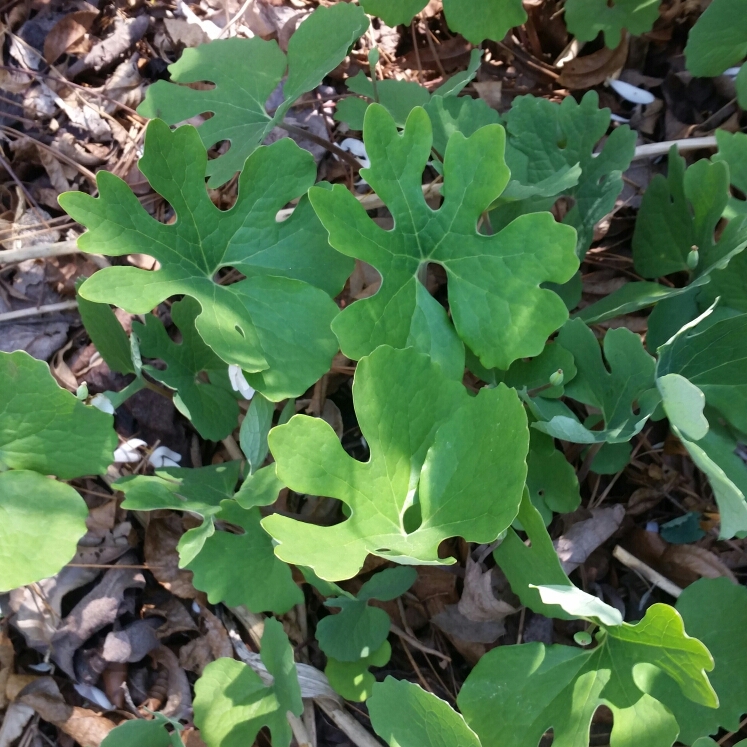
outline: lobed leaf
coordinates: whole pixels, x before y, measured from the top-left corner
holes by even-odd
[[[461,378],[463,366],[457,333],[487,367],[508,367],[513,360],[540,353],[547,338],[567,317],[565,306],[555,294],[538,286],[544,281],[566,282],[579,266],[572,252],[572,231],[556,223],[550,214],[522,216],[493,237],[477,233],[477,223],[484,211],[504,188],[510,175],[503,160],[504,130],[496,125],[481,128],[468,139],[457,133],[452,136],[445,153],[443,204],[436,212],[426,204],[421,188],[422,174],[432,143],[430,122],[424,110],[416,109],[410,114],[402,136],[383,106],[369,106],[363,135],[372,167],[361,172],[393,214],[396,226],[389,232],[376,225],[351,193],[339,184],[331,190],[313,187],[309,195],[318,216],[329,232],[330,243],[341,252],[370,263],[384,278],[379,292],[344,309],[333,324],[344,354],[357,360],[383,344],[427,351],[454,376]],[[456,334],[442,307],[427,293],[419,278],[429,262],[441,264],[447,273],[450,307]]]
[[[160,80],[148,88],[145,99],[138,109],[140,116],[162,119],[172,126],[203,113],[213,114],[198,129],[206,149],[226,139],[231,145],[227,152],[210,161],[207,167],[210,188],[216,188],[227,182],[237,171],[241,171],[246,160],[276,125],[281,124],[285,114],[298,97],[320,84],[326,75],[343,61],[351,46],[369,27],[363,10],[353,4],[339,3],[329,7],[319,7],[306,18],[289,40],[287,58],[275,41],[266,41],[258,37],[247,39],[224,39],[184,50],[180,59],[168,67],[172,81],[183,84],[209,81],[215,85],[211,90],[200,90]],[[266,102],[285,74],[287,68],[288,75],[283,88],[284,101],[271,115],[266,109]]]
[[[184,126],[173,132],[162,122],[156,119],[148,125],[140,167],[155,190],[168,200],[178,216],[176,222],[166,226],[148,215],[124,181],[106,172],[98,172],[98,199],[78,192],[60,195],[60,203],[69,214],[89,229],[79,240],[79,247],[118,257],[132,252],[150,254],[162,264],[159,270],[147,271],[132,267],[108,267],[96,273],[83,284],[79,292],[88,300],[113,303],[133,313],[146,313],[171,295],[183,294],[194,298],[202,307],[195,324],[200,335],[219,357],[248,371],[248,383],[274,401],[303,392],[326,371],[338,345],[328,327],[338,309],[328,294],[338,292],[348,275],[352,265],[328,246],[326,235],[304,199],[288,220],[277,223],[276,214],[287,202],[303,194],[315,181],[316,169],[312,156],[287,138],[253,152],[239,179],[239,193],[233,209],[221,212],[210,200],[204,184],[207,156],[196,129]],[[234,267],[247,278],[227,287],[216,282],[216,273],[223,267]]]
[[[372,456],[362,464],[345,453],[331,427],[321,420],[298,415],[269,434],[270,446],[280,478],[292,491],[341,499],[350,513],[342,523],[327,527],[305,524],[277,514],[265,518],[262,524],[278,543],[274,552],[287,562],[310,567],[323,579],[332,580],[354,577],[370,552],[403,563],[449,563],[438,556],[438,544],[447,537],[462,536],[468,541],[491,542],[516,516],[526,475],[528,436],[525,413],[515,392],[501,385],[494,389],[483,389],[472,398],[458,381],[447,378],[439,365],[412,349],[396,350],[384,345],[358,363],[353,390],[356,414]]]
[[[271,731],[273,747],[289,747],[293,735],[285,714],[289,711],[299,717],[303,710],[303,703],[291,646],[280,622],[269,617],[265,622],[260,654],[262,661],[274,680],[273,685],[265,686],[259,676],[247,665],[232,659],[222,658],[208,664],[195,685],[194,720],[203,740],[211,747],[245,747],[253,744],[260,729],[267,727]]]
[[[617,0],[613,3],[609,3],[604,0],[568,0],[565,7],[565,19],[569,31],[581,41],[593,41],[600,32],[604,34],[605,44],[609,49],[616,49],[621,42],[625,31],[637,36],[650,31],[659,16],[660,0]]]
[[[362,702],[371,697],[376,680],[373,674],[368,671],[371,666],[382,667],[389,662],[391,655],[391,646],[387,640],[378,649],[369,655],[352,662],[345,662],[329,657],[324,672],[334,690],[345,699],[356,702]]]
[[[651,747],[671,747],[680,729],[670,710],[648,692],[659,672],[671,679],[687,700],[715,709],[719,701],[705,673],[713,668],[713,660],[704,644],[685,633],[680,614],[668,605],[656,604],[648,609],[643,620],[635,625],[624,624],[603,629],[597,636],[599,646],[589,651],[563,646],[547,646],[537,643],[499,647],[483,656],[464,683],[457,702],[468,723],[477,733],[484,747],[537,747],[546,731],[552,728],[556,744],[587,745],[592,717],[602,704],[613,711],[614,721],[610,742],[618,746],[631,747],[644,743]]]
[[[140,351],[143,356],[160,359],[166,363],[166,370],[149,365],[142,366],[150,377],[175,390],[174,403],[177,409],[190,420],[203,438],[217,442],[233,431],[238,419],[239,409],[228,378],[227,365],[203,341],[196,329],[195,322],[201,311],[200,304],[190,296],[172,304],[171,311],[172,320],[181,333],[182,340],[178,344],[172,341],[162,323],[152,314],[145,316],[145,325],[133,321],[133,333],[138,337]],[[202,378],[201,373],[207,377],[207,381]]]
[[[613,329],[606,333],[603,345],[604,355],[593,333],[581,319],[567,322],[558,336],[558,343],[572,353],[578,373],[566,387],[567,396],[599,409],[604,421],[604,430],[590,430],[571,415],[556,415],[547,422],[534,423],[533,427],[554,437],[578,443],[626,442],[641,430],[660,400],[655,384],[654,374],[656,365],[654,359],[646,353],[639,337],[625,328]],[[636,401],[640,407],[635,414],[633,408]]]

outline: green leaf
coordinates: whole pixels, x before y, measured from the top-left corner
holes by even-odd
[[[747,134],[739,132],[733,133],[717,128],[715,135],[719,150],[713,155],[711,160],[725,162],[729,168],[730,183],[742,192],[747,194]],[[738,205],[736,212],[745,212],[747,205],[743,200],[736,200],[732,198],[730,202]]]
[[[373,694],[367,702],[371,722],[375,732],[391,747],[480,747],[480,740],[465,722],[464,718],[443,700],[412,683],[388,677],[383,682],[374,684]]]
[[[715,667],[709,678],[719,698],[719,709],[708,708],[684,699],[675,684],[665,677],[656,677],[651,693],[673,712],[680,726],[680,741],[690,745],[700,736],[716,733],[720,726],[728,731],[738,731],[742,714],[747,712],[747,589],[724,578],[710,579],[704,578],[687,587],[677,601],[676,606],[684,621],[688,633],[698,638],[707,646],[714,659]]]
[[[249,372],[248,383],[274,401],[303,392],[326,371],[338,345],[328,327],[338,310],[328,293],[338,293],[352,266],[328,246],[325,231],[314,217],[310,205],[303,199],[288,221],[277,223],[276,212],[314,183],[317,170],[312,156],[287,138],[253,152],[241,174],[237,202],[230,211],[220,211],[209,198],[204,181],[207,156],[196,129],[186,126],[173,131],[156,119],[148,125],[140,168],[153,186],[174,208],[178,221],[166,226],[148,215],[124,181],[107,172],[98,172],[99,199],[77,192],[60,195],[60,205],[89,229],[79,240],[80,248],[117,256],[135,252],[149,254],[163,265],[158,271],[147,271],[132,267],[108,267],[96,273],[83,284],[80,294],[90,300],[111,302],[133,313],[146,313],[171,295],[186,294],[200,303],[202,311],[195,321],[198,333],[220,358]],[[235,267],[247,278],[227,287],[215,282],[215,274],[223,267]]]
[[[368,656],[353,662],[341,662],[329,657],[324,671],[333,689],[345,699],[354,702],[363,702],[371,696],[376,681],[374,675],[368,671],[371,666],[382,667],[387,664],[391,656],[391,647],[388,641],[384,641],[380,648]]]
[[[248,666],[232,659],[222,658],[208,664],[195,686],[194,720],[202,738],[211,747],[245,747],[252,745],[260,729],[266,726],[271,731],[273,747],[289,747],[292,733],[286,717],[288,710],[297,716],[303,712],[303,706],[292,649],[280,622],[269,617],[265,622],[260,655],[262,661],[274,680],[273,685],[265,686],[259,676]]]
[[[562,619],[574,619],[558,605],[544,603],[537,589],[537,585],[550,586],[573,586],[563,570],[552,542],[539,512],[525,495],[518,514],[518,519],[531,542],[530,546],[525,545],[513,529],[508,530],[506,536],[494,551],[494,558],[507,577],[513,591],[523,604],[539,614]]]
[[[689,439],[697,441],[704,437],[708,431],[708,422],[703,413],[705,405],[705,397],[702,391],[682,375],[674,373],[658,377],[656,383],[662,398],[664,410],[671,424],[675,426]]]
[[[551,521],[553,512],[566,513],[574,511],[580,504],[579,483],[573,466],[569,464],[562,452],[556,449],[552,438],[534,429],[530,429],[530,447],[527,463],[528,468],[527,485],[532,503],[542,516],[545,526]]]
[[[368,21],[362,9],[352,4],[339,3],[333,6],[317,8],[298,28],[289,40],[287,59],[275,41],[265,41],[260,38],[219,40],[185,50],[178,61],[169,66],[172,82],[184,84],[206,81],[215,84],[211,90],[198,90],[160,80],[148,88],[145,101],[138,107],[139,115],[150,118],[157,117],[173,125],[207,112],[213,115],[198,128],[206,149],[225,139],[232,144],[228,151],[209,162],[206,174],[211,188],[218,188],[244,167],[244,162],[276,125],[281,124],[286,112],[298,97],[316,87],[326,75],[343,61],[351,46],[368,29]],[[288,75],[283,87],[284,101],[272,115],[265,110],[265,103],[283,77],[287,67]]]
[[[729,169],[725,162],[700,160],[685,170],[685,159],[678,155],[676,146],[672,146],[669,153],[669,176],[656,175],[644,195],[635,228],[633,240],[633,255],[636,270],[644,277],[653,278],[681,271],[689,272],[688,257],[695,246],[698,254],[697,275],[708,273],[747,246],[747,222],[741,220],[731,223],[716,242],[714,238],[715,230],[729,199]]]
[[[604,0],[568,0],[565,6],[565,19],[569,31],[581,41],[593,41],[600,32],[604,34],[605,45],[611,49],[617,48],[622,39],[623,30],[636,36],[650,31],[658,17],[660,0],[617,0],[613,3],[609,3]]]
[[[744,8],[739,0],[713,0],[698,20],[690,32],[685,50],[686,67],[694,76],[718,76],[728,68],[741,62],[747,55],[747,29],[744,23]]]
[[[154,476],[135,475],[122,477],[114,482],[113,486],[126,495],[121,507],[126,510],[143,511],[167,509],[185,511],[198,514],[204,518],[215,516],[220,510],[221,501],[233,497],[236,484],[239,478],[240,461],[233,461],[226,463],[193,469],[187,468],[167,468],[157,469]]]
[[[572,316],[582,320],[588,325],[597,324],[622,315],[631,313],[692,292],[694,288],[704,285],[709,281],[709,276],[704,274],[693,281],[690,285],[680,288],[671,288],[654,282],[642,281],[627,283],[595,303],[587,306]]]
[[[249,464],[251,471],[255,472],[263,463],[269,450],[267,438],[272,425],[272,420],[274,412],[274,404],[261,395],[255,393],[248,411],[242,422],[240,430],[240,446]]]
[[[623,624],[622,614],[615,608],[605,603],[600,599],[581,590],[574,586],[562,585],[545,585],[543,586],[535,586],[544,604],[560,606],[565,612],[575,618],[581,618],[603,626],[614,626]]]
[[[179,732],[175,729],[171,732],[167,731],[166,726],[174,723],[160,713],[155,713],[152,720],[135,719],[123,722],[108,734],[101,743],[101,747],[146,747],[184,747]]]
[[[555,744],[588,745],[590,720],[602,704],[612,709],[614,720],[610,743],[619,747],[671,747],[678,734],[677,722],[666,706],[647,693],[659,671],[674,681],[686,699],[715,709],[719,701],[704,672],[713,668],[713,661],[706,646],[686,634],[679,613],[667,605],[654,604],[639,624],[610,627],[597,634],[598,646],[591,651],[562,646],[546,646],[538,643],[498,647],[482,657],[465,682],[459,695],[458,704],[468,723],[486,745],[495,743],[495,736],[500,734],[503,747],[536,747],[547,730],[553,729]]]
[[[148,365],[142,367],[152,378],[175,390],[174,403],[178,410],[190,420],[203,438],[217,442],[226,437],[236,427],[239,411],[238,404],[231,390],[226,365],[203,341],[196,329],[195,322],[201,311],[200,304],[193,298],[187,297],[171,305],[172,320],[181,333],[182,341],[178,344],[172,341],[162,323],[153,314],[145,316],[145,325],[133,321],[133,332],[139,339],[140,351],[143,356],[162,359],[168,367],[164,370]],[[207,381],[200,376],[204,373],[207,377]]]
[[[424,107],[431,121],[433,130],[433,148],[440,154],[444,154],[450,137],[456,132],[460,132],[464,137],[469,137],[482,127],[501,123],[500,115],[482,100],[469,97],[443,96],[433,95]]]
[[[271,611],[282,613],[303,599],[301,591],[293,581],[290,569],[274,556],[271,539],[260,526],[261,517],[258,507],[274,503],[282,484],[276,478],[273,465],[259,470],[246,480],[235,496],[234,490],[239,474],[240,462],[235,461],[196,469],[168,468],[157,470],[155,476],[129,476],[120,479],[113,484],[125,493],[124,509],[140,511],[166,509],[186,511],[203,517],[203,524],[186,532],[179,542],[180,567],[193,571],[195,588],[206,592],[211,603],[224,602],[230,606],[245,605],[254,612]],[[216,531],[215,522],[225,522],[236,527],[238,534],[231,531]]]
[[[615,474],[625,468],[630,460],[632,448],[630,442],[624,442],[620,443],[604,443],[592,459],[590,470],[598,474]],[[588,449],[582,452],[584,459],[588,453]]]
[[[687,544],[695,542],[703,538],[705,534],[700,525],[701,513],[692,511],[667,522],[660,526],[660,535],[667,542],[674,544]]]
[[[713,314],[710,319],[704,315],[681,330],[668,342],[659,349],[660,358],[657,367],[657,378],[672,373],[679,374],[703,392],[709,405],[719,410],[725,419],[740,431],[747,432],[747,370],[744,365],[747,360],[747,313],[719,319]]]
[[[375,575],[361,587],[356,598],[348,595],[329,598],[324,603],[327,607],[340,609],[340,613],[323,618],[317,626],[316,635],[320,647],[324,653],[340,662],[354,662],[373,655],[387,639],[391,623],[389,616],[382,608],[368,606],[367,602],[372,599],[383,601],[390,601],[400,596],[415,582],[417,575],[415,569],[407,566],[387,569]]]
[[[210,603],[224,602],[228,606],[244,605],[253,612],[271,611],[277,614],[286,612],[295,605],[303,602],[303,594],[293,580],[290,568],[275,556],[271,537],[260,527],[261,515],[258,508],[244,509],[235,501],[221,501],[219,513],[214,516],[215,520],[227,522],[241,530],[240,535],[227,531],[218,531],[205,538],[201,551],[184,567],[194,573],[194,587],[206,592]]]
[[[540,354],[530,360],[518,360],[513,363],[501,378],[506,385],[519,389],[525,388],[529,390],[536,389],[548,385],[551,376],[558,371],[563,371],[563,384],[549,387],[536,394],[548,398],[557,398],[563,395],[565,385],[575,377],[577,370],[571,353],[557,343],[548,342]],[[497,380],[501,380],[500,372],[496,372]]]
[[[639,337],[625,328],[613,329],[606,333],[603,344],[604,354],[592,331],[579,318],[566,323],[557,338],[559,344],[572,353],[577,367],[577,376],[565,386],[566,395],[578,401],[599,409],[604,419],[604,430],[590,431],[574,417],[559,415],[552,418],[549,423],[539,422],[532,426],[554,437],[578,443],[597,443],[605,441],[612,443],[626,442],[640,431],[660,400],[654,386],[655,361],[644,349]],[[633,406],[638,401],[639,412],[634,415]]]
[[[112,416],[90,406],[85,405],[69,392],[60,388],[53,378],[46,363],[35,359],[24,351],[10,353],[0,352],[0,469],[18,469],[31,470],[65,479],[94,474],[104,474],[111,463],[117,443]]]
[[[689,440],[673,426],[673,432],[679,437],[696,466],[705,473],[713,490],[720,513],[720,539],[726,539],[736,536],[743,537],[747,535],[747,466],[738,453],[738,442],[728,428],[720,424],[718,414],[714,412],[709,419],[709,430],[705,437],[696,442]]]
[[[87,505],[72,487],[32,471],[12,470],[0,474],[0,591],[8,591],[56,575],[75,555],[78,541],[86,532]]]
[[[389,26],[396,26],[402,24],[409,24],[415,15],[423,9],[427,4],[427,0],[362,0],[361,3],[367,14],[378,16]]]
[[[386,231],[375,224],[352,194],[339,184],[331,190],[312,188],[310,195],[314,208],[330,234],[330,243],[341,252],[370,263],[384,278],[380,290],[372,297],[350,304],[332,324],[345,355],[357,360],[382,344],[404,347],[414,344],[461,376],[461,365],[453,362],[455,333],[441,305],[425,291],[419,277],[429,262],[441,264],[447,273],[450,309],[457,333],[487,367],[507,367],[517,358],[540,354],[547,337],[566,319],[567,310],[557,295],[538,286],[545,281],[566,282],[577,269],[572,231],[556,223],[550,214],[525,215],[494,236],[480,235],[475,228],[482,213],[504,188],[510,175],[503,160],[504,130],[496,124],[480,129],[468,139],[457,133],[450,139],[445,156],[444,203],[437,212],[426,205],[421,186],[422,174],[432,145],[430,120],[422,109],[413,109],[402,136],[384,107],[372,104],[367,111],[364,138],[372,167],[361,172],[393,214],[396,228]]]
[[[439,365],[412,349],[396,350],[384,345],[358,364],[352,394],[361,431],[369,446],[371,458],[364,464],[345,454],[331,426],[321,420],[299,415],[271,432],[269,439],[279,478],[294,491],[340,499],[349,508],[349,519],[330,527],[305,524],[277,514],[264,518],[263,525],[279,543],[274,551],[287,562],[311,567],[322,579],[335,580],[355,577],[369,552],[402,563],[449,563],[438,555],[438,544],[447,537],[462,536],[469,542],[492,542],[516,517],[526,475],[528,432],[524,410],[515,392],[501,385],[494,389],[483,389],[472,398],[459,382],[447,378]]]
[[[506,161],[514,178],[524,185],[538,185],[560,173],[565,176],[569,167],[581,166],[581,175],[576,185],[562,192],[575,202],[563,221],[576,228],[578,234],[576,252],[582,259],[592,242],[595,224],[611,212],[622,189],[622,172],[628,168],[634,153],[636,135],[626,126],[615,128],[597,154],[597,144],[606,134],[610,124],[610,109],[599,109],[599,98],[595,91],[588,91],[579,104],[569,95],[560,105],[534,96],[518,96],[506,116],[507,139]]]
[[[527,19],[527,15],[520,0],[444,0],[444,11],[449,28],[458,33],[474,44],[479,44],[486,39],[501,41],[512,27],[523,25]]]
[[[85,329],[99,353],[112,371],[124,374],[131,373],[136,373],[132,360],[130,343],[129,338],[108,304],[91,302],[77,294],[78,309]]]

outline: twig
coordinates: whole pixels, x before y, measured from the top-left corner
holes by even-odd
[[[424,653],[438,657],[448,662],[451,662],[451,657],[441,652],[424,645],[416,638],[410,635],[393,623],[390,626],[391,632],[409,643],[415,648],[419,649]]]
[[[311,741],[304,722],[290,711],[288,711],[286,715],[298,747],[311,747]]]
[[[338,705],[336,701],[320,698],[315,701],[319,706],[346,735],[357,747],[381,747],[381,743],[377,740],[367,731],[351,716]]]
[[[360,170],[361,164],[348,152],[343,150],[333,143],[301,127],[291,124],[286,121],[278,123],[278,127],[309,141],[316,143],[346,162],[350,166],[356,170]]]
[[[246,11],[253,0],[245,0],[245,1],[234,16],[229,20],[218,36],[218,40],[224,38],[233,26],[243,15]]]
[[[31,317],[49,313],[76,309],[78,305],[77,301],[66,301],[30,308],[7,312],[0,314],[0,323],[11,321],[18,319]]]
[[[649,157],[654,157],[667,154],[673,145],[676,145],[679,152],[701,149],[717,147],[717,142],[715,136],[707,136],[705,137],[684,139],[646,144],[636,147],[634,153],[633,160],[636,160]]]
[[[243,460],[244,456],[238,445],[232,435],[228,435],[227,437],[222,440],[222,442],[232,459],[237,460]]]
[[[613,549],[613,556],[630,569],[637,572],[655,586],[657,586],[671,596],[677,599],[684,591],[668,579],[618,545]]]

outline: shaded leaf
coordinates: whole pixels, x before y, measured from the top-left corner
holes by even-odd
[[[15,469],[34,470],[43,474],[53,474],[63,479],[93,474],[104,474],[111,463],[117,440],[112,416],[79,401],[69,392],[60,388],[53,378],[46,363],[35,359],[22,350],[11,353],[0,352],[0,469]]]
[[[575,204],[562,220],[576,229],[578,234],[576,251],[579,258],[583,257],[591,244],[595,224],[611,212],[623,187],[622,172],[630,165],[635,149],[635,133],[625,126],[615,128],[606,141],[603,148],[597,153],[597,142],[606,134],[610,124],[610,109],[600,109],[596,91],[588,91],[578,104],[571,95],[558,104],[531,96],[521,96],[516,98],[510,111],[505,115],[508,138],[507,142],[506,161],[514,179],[525,185],[539,184],[568,168],[580,165],[581,174],[576,185],[561,192],[573,198]]]
[[[78,294],[78,310],[85,328],[96,348],[111,370],[122,374],[136,373],[132,359],[130,341],[125,331],[108,304],[90,302]]]
[[[658,17],[660,0],[617,0],[613,3],[608,3],[604,0],[567,0],[565,11],[565,17],[569,32],[582,41],[593,41],[600,32],[604,33],[605,45],[610,48],[616,48],[622,40],[624,31],[637,35],[643,34],[651,30]]]
[[[685,51],[687,69],[695,76],[718,76],[728,68],[741,62],[747,55],[747,29],[744,23],[744,8],[738,0],[713,0],[690,31]]]
[[[370,552],[400,562],[439,563],[438,544],[447,537],[462,536],[468,541],[490,542],[511,523],[517,512],[526,475],[525,459],[528,443],[526,417],[516,393],[502,385],[494,389],[483,389],[472,398],[459,382],[447,378],[439,365],[412,349],[396,350],[383,345],[357,365],[353,394],[358,421],[372,455],[364,464],[345,454],[333,429],[324,421],[299,415],[270,433],[269,441],[281,481],[297,492],[338,498],[349,507],[349,519],[330,527],[307,525],[277,514],[264,518],[263,525],[278,542],[275,553],[288,562],[311,567],[322,579],[333,580],[354,577]]]
[[[556,415],[548,422],[536,422],[533,427],[554,437],[578,443],[626,442],[640,431],[660,400],[654,385],[655,360],[645,352],[639,337],[625,328],[613,329],[606,333],[603,344],[604,354],[592,331],[579,318],[566,323],[558,336],[558,343],[571,352],[577,366],[577,375],[565,386],[567,396],[601,410],[604,422],[604,430],[590,430],[572,416]],[[636,401],[639,406],[638,413],[632,411]]]
[[[316,87],[329,72],[342,62],[351,46],[367,30],[368,22],[361,8],[348,3],[339,3],[333,6],[317,8],[298,28],[289,41],[287,58],[275,41],[266,41],[258,37],[247,39],[236,38],[219,40],[193,48],[185,49],[178,61],[169,66],[172,82],[185,84],[208,81],[215,85],[211,90],[198,90],[160,80],[148,88],[145,101],[138,107],[138,113],[145,117],[157,117],[173,125],[208,111],[214,115],[200,126],[199,132],[206,149],[225,139],[232,143],[227,152],[210,161],[207,167],[210,188],[218,188],[244,167],[244,162],[275,126],[281,123],[287,111],[298,97]],[[265,103],[282,79],[287,67],[288,75],[283,87],[284,101],[272,115],[265,110]]]
[[[240,445],[252,472],[256,471],[263,463],[269,450],[267,439],[271,427],[274,410],[274,405],[260,394],[254,394],[249,409],[241,424],[240,433]]]
[[[143,356],[162,359],[168,367],[164,370],[148,365],[142,367],[152,378],[175,390],[174,403],[178,410],[190,420],[203,438],[217,442],[226,437],[236,426],[239,410],[237,401],[231,390],[226,365],[203,341],[196,329],[195,322],[201,311],[200,304],[193,298],[187,297],[171,305],[172,320],[181,333],[182,340],[178,344],[172,341],[162,323],[152,314],[145,316],[145,325],[133,321],[133,332],[139,339],[140,352]],[[200,377],[204,372],[208,381]]]
[[[338,346],[328,327],[338,310],[327,293],[337,293],[352,267],[328,246],[324,231],[304,199],[288,220],[278,224],[276,214],[287,202],[304,193],[316,178],[314,158],[287,138],[254,151],[239,179],[239,195],[233,209],[222,212],[211,202],[203,182],[208,158],[195,128],[185,126],[173,131],[156,119],[148,125],[140,167],[153,187],[167,199],[177,214],[177,222],[166,226],[150,217],[125,182],[105,171],[98,174],[99,199],[77,192],[60,195],[60,204],[89,229],[79,240],[80,247],[115,256],[137,252],[153,255],[163,266],[156,272],[121,266],[105,268],[88,279],[79,290],[88,300],[111,302],[134,313],[146,313],[171,295],[186,294],[199,302],[202,310],[196,320],[197,332],[219,357],[248,371],[249,384],[273,400],[301,393],[325,372]],[[247,278],[227,287],[215,282],[216,273],[223,267],[235,267]]]

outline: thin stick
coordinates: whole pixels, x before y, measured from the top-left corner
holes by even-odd
[[[362,725],[345,711],[334,701],[324,698],[314,699],[317,704],[347,736],[357,747],[381,747],[381,743],[365,730]]]
[[[348,152],[343,150],[333,143],[303,128],[291,124],[286,121],[283,121],[278,124],[279,129],[284,129],[288,132],[315,143],[323,147],[327,150],[335,155],[356,170],[361,169],[361,164]]]
[[[392,623],[390,627],[391,632],[410,644],[424,653],[430,654],[448,662],[452,662],[451,657],[441,652],[424,645],[418,639],[411,636],[399,627]]]
[[[650,157],[654,157],[667,154],[673,145],[677,145],[678,151],[682,152],[699,149],[714,148],[718,146],[715,136],[707,136],[705,137],[684,139],[647,144],[636,147],[633,159],[634,160]]]
[[[242,5],[238,11],[227,23],[218,36],[218,39],[224,38],[233,26],[243,15],[246,11],[253,0],[246,0]]]
[[[23,309],[15,311],[7,312],[0,314],[0,323],[11,321],[18,319],[31,317],[49,313],[77,309],[78,305],[77,301],[65,301],[27,309]]]
[[[651,583],[664,591],[674,598],[678,598],[684,591],[668,579],[618,545],[613,549],[613,556],[630,569],[637,572]]]
[[[290,710],[285,714],[297,743],[298,747],[311,747],[311,741],[305,725],[302,720],[295,715]]]

